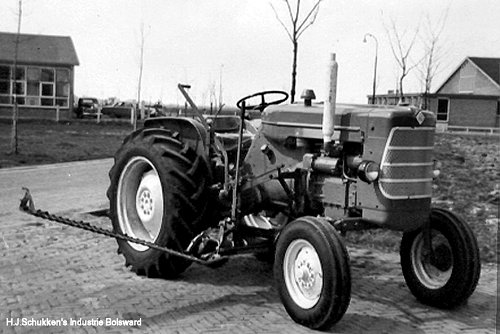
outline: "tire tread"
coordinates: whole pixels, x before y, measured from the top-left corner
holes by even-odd
[[[208,185],[211,176],[203,158],[198,156],[196,152],[180,140],[180,136],[175,137],[171,130],[158,128],[147,128],[135,131],[125,138],[122,145],[114,155],[114,164],[109,173],[111,184],[107,191],[111,206],[110,210],[114,231],[120,232],[116,209],[116,194],[121,171],[126,162],[135,154],[147,154],[149,160],[153,162],[158,170],[162,183],[166,184],[164,195],[169,196],[168,207],[164,208],[163,224],[156,242],[157,244],[181,251],[185,249],[194,236],[204,230],[207,224],[206,220],[208,213]],[[132,271],[148,277],[174,278],[186,269],[190,262],[180,258],[151,249],[146,250],[143,255],[131,248],[127,242],[118,240],[118,252],[123,254]]]

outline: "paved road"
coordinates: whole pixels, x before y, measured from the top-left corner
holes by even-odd
[[[109,184],[108,172],[112,164],[112,159],[105,159],[79,162],[27,167],[0,169],[0,218],[4,224],[16,224],[22,214],[16,209],[23,194],[21,187],[28,187],[35,198],[37,208],[39,208],[53,212],[61,212],[70,210],[81,211],[104,208],[107,204],[106,191]]]
[[[20,169],[0,170],[0,235],[0,305],[0,332],[11,333],[120,333],[124,332],[153,333],[307,333],[313,332],[292,322],[280,302],[274,287],[271,266],[260,262],[249,256],[236,257],[223,267],[215,270],[196,265],[191,266],[180,279],[173,281],[138,277],[123,266],[124,258],[116,254],[116,244],[114,240],[30,217],[16,211],[21,186],[30,186],[40,208],[66,213],[75,218],[82,218],[104,227],[111,227],[108,218],[90,216],[87,212],[106,207],[107,173],[111,160]],[[427,307],[417,302],[407,289],[401,274],[397,254],[380,252],[358,247],[350,247],[353,282],[351,304],[344,318],[328,332],[340,333],[495,333],[497,286],[497,270],[493,265],[484,265],[478,288],[467,304],[453,311],[444,311]],[[10,326],[6,320],[14,322],[18,319],[31,324],[35,321],[60,321],[60,326],[45,327],[43,322],[34,327]],[[131,326],[119,326],[117,319],[121,321],[131,320],[142,321]],[[98,319],[114,321],[107,325],[98,323]]]

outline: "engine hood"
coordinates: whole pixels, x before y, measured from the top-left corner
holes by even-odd
[[[427,126],[435,126],[435,117],[433,113],[428,111],[420,111],[414,107],[347,104],[336,104],[335,119],[335,131],[334,136],[337,140],[340,136],[347,136],[349,140],[357,141],[362,139],[362,134],[367,132],[369,128],[375,127],[385,133],[388,128],[395,126],[408,126],[412,127]],[[262,114],[262,131],[268,136],[275,139],[284,138],[291,136],[301,138],[322,139],[323,103],[318,103],[308,107],[300,104],[277,105],[268,107]]]

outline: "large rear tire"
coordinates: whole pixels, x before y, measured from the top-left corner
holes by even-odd
[[[465,302],[476,288],[480,274],[480,258],[476,239],[470,227],[461,219],[449,211],[441,209],[433,209],[430,216],[430,232],[423,228],[415,231],[404,233],[401,243],[400,252],[402,271],[408,287],[415,297],[422,303],[441,308],[453,308]],[[434,256],[431,255],[431,249],[426,238],[430,239]]]
[[[351,293],[351,278],[348,254],[342,240],[336,231],[326,220],[313,217],[301,217],[285,226],[277,242],[274,269],[274,274],[277,287],[281,300],[287,312],[295,322],[313,329],[327,329],[340,320],[349,306]]]
[[[115,156],[115,163],[109,173],[110,185],[107,193],[110,203],[110,215],[115,232],[146,240],[181,252],[186,249],[192,239],[207,227],[208,188],[210,179],[210,173],[206,161],[187,145],[172,135],[170,131],[162,129],[142,129],[128,136]],[[118,252],[123,254],[126,260],[126,266],[130,265],[137,274],[152,277],[172,278],[178,276],[190,265],[189,261],[142,245],[121,240],[117,240],[119,248]]]

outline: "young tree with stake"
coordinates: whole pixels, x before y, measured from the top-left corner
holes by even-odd
[[[13,107],[12,120],[11,141],[11,145],[10,154],[18,154],[18,121],[19,115],[17,96],[16,97],[17,91],[17,66],[18,54],[20,39],[20,34],[22,14],[22,0],[19,0],[18,5],[18,18],[17,33],[15,42],[14,61],[13,71],[11,71],[11,80],[13,83]]]
[[[447,18],[448,12],[447,8],[438,18],[437,22],[433,23],[428,13],[425,20],[423,35],[422,33],[421,38],[425,54],[423,60],[417,68],[419,75],[419,79],[422,84],[424,92],[422,108],[425,109],[429,108],[429,96],[433,81],[435,77],[442,68],[442,60],[444,56],[444,52],[441,41],[442,32],[443,32]]]
[[[293,49],[292,74],[291,90],[290,93],[291,103],[294,103],[295,99],[296,87],[297,63],[298,51],[298,43],[301,36],[315,21],[319,11],[319,7],[322,0],[317,0],[302,19],[300,16],[301,6],[301,0],[296,0],[295,6],[291,5],[290,0],[282,0],[286,5],[290,26],[287,26],[280,17],[274,6],[270,3],[271,7],[275,14],[276,18],[285,30],[289,38],[292,43]]]
[[[392,53],[400,70],[398,86],[399,92],[399,102],[404,102],[403,82],[406,77],[421,61],[413,62],[411,61],[410,56],[418,35],[419,30],[417,27],[414,32],[409,35],[408,28],[405,28],[402,32],[397,26],[395,21],[392,17],[390,20],[390,26],[384,25]]]

